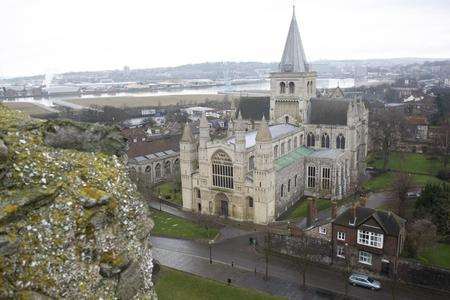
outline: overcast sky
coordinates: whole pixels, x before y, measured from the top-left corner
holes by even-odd
[[[132,68],[158,67],[210,61],[276,61],[280,59],[292,12],[292,0],[0,0],[0,77],[46,73],[56,73],[69,71],[115,69],[128,65]],[[450,58],[450,0],[316,0],[312,1],[296,0],[296,14],[308,60],[410,57]]]

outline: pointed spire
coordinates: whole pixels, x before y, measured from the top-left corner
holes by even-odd
[[[246,126],[243,120],[242,115],[240,110],[239,110],[237,119],[235,123],[235,131],[245,131],[246,127]]]
[[[263,116],[261,123],[256,136],[256,141],[259,142],[270,142],[272,139],[272,137],[267,123],[265,119],[265,116]]]
[[[193,143],[194,142],[194,138],[192,132],[190,124],[187,122],[186,122],[184,127],[183,134],[181,140],[181,142]]]
[[[295,4],[293,7],[293,13],[288,34],[285,45],[281,61],[279,67],[281,72],[308,72],[309,68],[306,57],[303,47],[301,38],[295,14]]]
[[[242,120],[242,116],[241,111],[240,109],[238,112],[238,118],[236,119],[241,120]]]

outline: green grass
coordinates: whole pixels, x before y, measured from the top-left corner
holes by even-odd
[[[173,202],[177,204],[182,205],[182,198],[181,191],[176,191],[175,184],[176,183],[170,182],[166,182],[156,186],[155,189],[157,195],[167,200],[168,201]]]
[[[429,248],[422,252],[419,256],[419,258],[424,264],[437,266],[445,268],[450,269],[450,244],[437,243],[435,246]]]
[[[423,173],[432,175],[436,175],[441,168],[442,170],[442,161],[438,158],[429,155],[417,153],[406,153],[392,152],[390,156],[387,168],[394,170],[407,172],[412,173]],[[382,170],[383,164],[383,160],[381,156],[376,154],[371,154],[368,161],[368,166],[374,167]]]
[[[367,190],[372,191],[379,191],[391,189],[392,184],[395,179],[395,172],[387,172],[379,175],[363,183],[363,187]],[[413,181],[415,185],[420,186],[425,186],[428,182],[435,183],[442,183],[443,181],[433,176],[425,175],[413,174]]]
[[[298,219],[302,218],[307,216],[308,210],[308,202],[309,201],[305,200],[304,201],[300,201],[296,203],[293,210],[282,218],[283,220]],[[327,199],[317,199],[316,202],[317,210],[320,211],[328,208],[331,207],[331,200]]]
[[[178,271],[166,268],[162,268],[157,278],[155,287],[158,299],[163,300],[169,299],[172,300],[182,300],[186,299],[193,300],[199,299],[230,300],[236,299],[243,300],[267,300],[284,299],[286,298],[277,297],[254,290],[241,288],[230,286],[220,282],[204,278]]]
[[[213,228],[202,226],[196,223],[167,213],[151,209],[152,217],[155,223],[152,233],[154,235],[164,236],[176,238],[193,239],[212,239],[218,234],[218,230],[215,228]]]

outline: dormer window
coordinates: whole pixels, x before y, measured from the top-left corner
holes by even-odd
[[[319,233],[323,235],[326,235],[327,231],[325,227],[320,226],[319,229]]]
[[[356,218],[353,218],[349,220],[349,225],[354,226],[356,222]]]

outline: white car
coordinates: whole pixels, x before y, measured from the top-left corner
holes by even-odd
[[[369,288],[373,290],[377,290],[381,289],[381,283],[378,281],[366,275],[353,273],[349,278],[349,283],[354,286],[358,285],[359,286]]]

